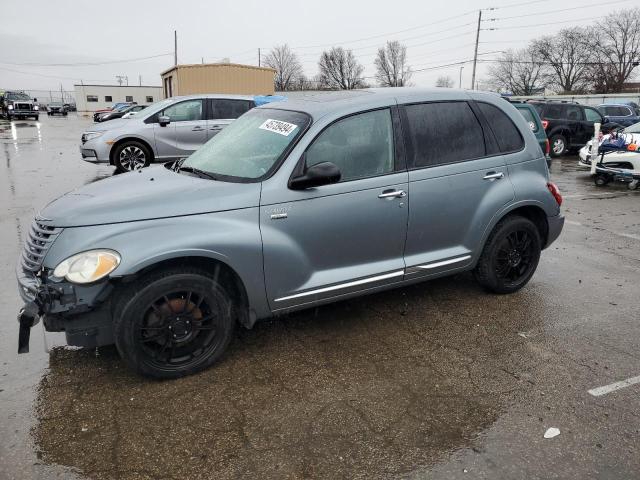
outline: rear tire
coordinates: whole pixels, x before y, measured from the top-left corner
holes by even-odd
[[[151,153],[145,145],[136,141],[127,141],[117,147],[114,153],[114,164],[121,173],[138,170],[149,166],[151,161]]]
[[[117,295],[114,313],[114,328],[116,345],[120,354],[130,368],[140,374],[151,377],[163,379],[178,378],[208,368],[222,356],[232,337],[235,325],[234,310],[230,294],[206,271],[189,267],[176,267],[149,274],[126,286],[126,290]]]
[[[607,175],[599,174],[595,176],[594,181],[595,185],[601,187],[601,186],[605,186],[610,182],[610,178]]]
[[[567,153],[568,149],[567,139],[564,135],[556,134],[551,137],[550,142],[551,149],[550,150],[550,155],[553,157],[559,157]]]
[[[539,261],[541,250],[541,241],[539,232],[535,224],[528,219],[520,216],[512,215],[504,218],[495,226],[484,247],[474,273],[475,278],[482,287],[492,292],[500,294],[514,293],[526,285],[535,272]]]

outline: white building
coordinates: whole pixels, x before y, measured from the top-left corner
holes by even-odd
[[[74,85],[76,102],[77,109],[79,113],[90,113],[94,111],[111,107],[114,103],[123,102],[134,102],[147,105],[162,99],[163,98],[162,87],[158,86],[131,86],[109,85],[79,85]]]

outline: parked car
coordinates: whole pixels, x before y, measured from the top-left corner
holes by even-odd
[[[0,112],[7,120],[11,120],[15,118],[27,118],[31,117],[35,120],[39,120],[39,106],[35,98],[33,101],[28,94],[18,91],[5,91],[0,93]]]
[[[124,119],[133,117],[135,115],[139,112],[143,110],[149,106],[147,105],[145,105],[141,107],[143,108],[133,108],[124,113],[122,117],[120,118],[124,118]]]
[[[76,112],[77,110],[76,104],[74,103],[65,103],[64,106],[68,112]]]
[[[628,169],[640,172],[640,152],[636,151],[622,151],[607,153],[603,159],[603,165],[607,167]],[[631,143],[640,144],[640,122],[622,129],[626,143]],[[579,151],[579,157],[578,166],[584,168],[591,168],[591,153],[592,139]],[[603,141],[610,137],[606,135],[601,139]]]
[[[259,319],[460,272],[473,271],[478,282],[489,291],[504,295],[524,287],[535,272],[542,251],[560,235],[564,220],[559,190],[549,179],[544,157],[528,124],[512,106],[492,94],[440,89],[387,88],[325,95],[320,102],[309,99],[273,103],[250,110],[185,160],[88,184],[48,204],[35,219],[23,253],[18,279],[25,306],[20,318],[24,352],[30,326],[41,316],[48,331],[65,331],[68,344],[89,347],[114,343],[130,368],[145,375],[170,379],[207,368],[222,356],[237,323],[249,328]],[[218,97],[192,97],[156,105],[147,119],[215,108]],[[165,128],[149,121],[148,129],[164,135]],[[197,109],[183,103],[203,102]]]
[[[604,133],[620,126],[612,122],[608,122],[596,108],[579,104],[574,102],[556,101],[545,101],[537,100],[530,103],[535,106],[543,123],[544,128],[551,145],[550,156],[555,157],[561,156],[572,150],[576,150],[582,147],[594,134],[594,123],[599,122]]]
[[[625,127],[630,126],[636,123],[640,122],[640,112],[636,111],[631,105],[619,104],[600,104],[597,108],[606,118],[609,122],[613,122]]]
[[[148,166],[153,162],[163,162],[187,156],[192,153],[241,115],[255,106],[252,96],[210,95],[204,94],[180,97],[173,97],[153,104],[132,118],[114,120],[95,126],[82,134],[80,150],[83,160],[94,163],[110,163],[120,171],[130,171]]]
[[[550,143],[545,132],[542,122],[537,111],[534,106],[529,103],[521,101],[513,101],[509,100],[524,118],[528,123],[531,130],[537,139],[541,149],[545,156],[546,161],[549,168],[551,167],[551,159],[549,155],[550,149]]]
[[[94,122],[98,122],[99,117],[103,114],[106,113],[110,112],[117,109],[135,104],[136,103],[130,102],[118,102],[120,103],[116,103],[109,108],[96,110],[93,115],[93,118]]]
[[[64,104],[60,102],[52,102],[47,105],[47,114],[48,116],[59,115],[67,116],[68,114],[67,110]]]
[[[131,105],[129,106],[124,106],[116,109],[110,112],[103,113],[98,119],[98,122],[103,122],[120,118],[123,118],[125,114],[130,113],[136,113],[146,108],[148,105]]]

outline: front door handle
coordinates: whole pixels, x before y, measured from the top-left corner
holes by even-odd
[[[500,179],[504,177],[504,173],[502,172],[487,172],[487,173],[483,178],[483,179],[488,180],[493,180]]]
[[[378,195],[378,198],[382,199],[391,198],[402,198],[406,196],[406,192],[402,190],[385,190],[384,192]]]
[[[199,126],[195,126],[192,130],[193,131],[204,131],[205,129],[203,127]]]
[[[213,126],[208,129],[210,130],[221,130],[222,128],[222,126]]]

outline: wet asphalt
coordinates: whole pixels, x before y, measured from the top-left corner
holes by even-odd
[[[623,184],[596,188],[587,173],[577,169],[575,157],[553,160],[552,178],[564,193],[567,222],[561,238],[543,253],[538,271],[525,289],[508,297],[486,294],[465,274],[336,304],[260,323],[251,331],[240,330],[221,362],[203,373],[175,381],[160,382],[143,379],[127,371],[113,348],[90,350],[63,348],[64,339],[37,326],[32,332],[31,353],[17,356],[17,313],[20,303],[13,274],[23,238],[34,214],[51,199],[77,187],[112,175],[113,168],[84,163],[77,152],[80,133],[91,121],[72,114],[66,118],[41,117],[41,121],[0,122],[0,386],[0,478],[184,479],[189,478],[323,478],[640,479],[640,383],[594,398],[587,390],[640,375],[640,191],[628,191]],[[550,426],[560,429],[560,435],[546,440],[543,435]]]

